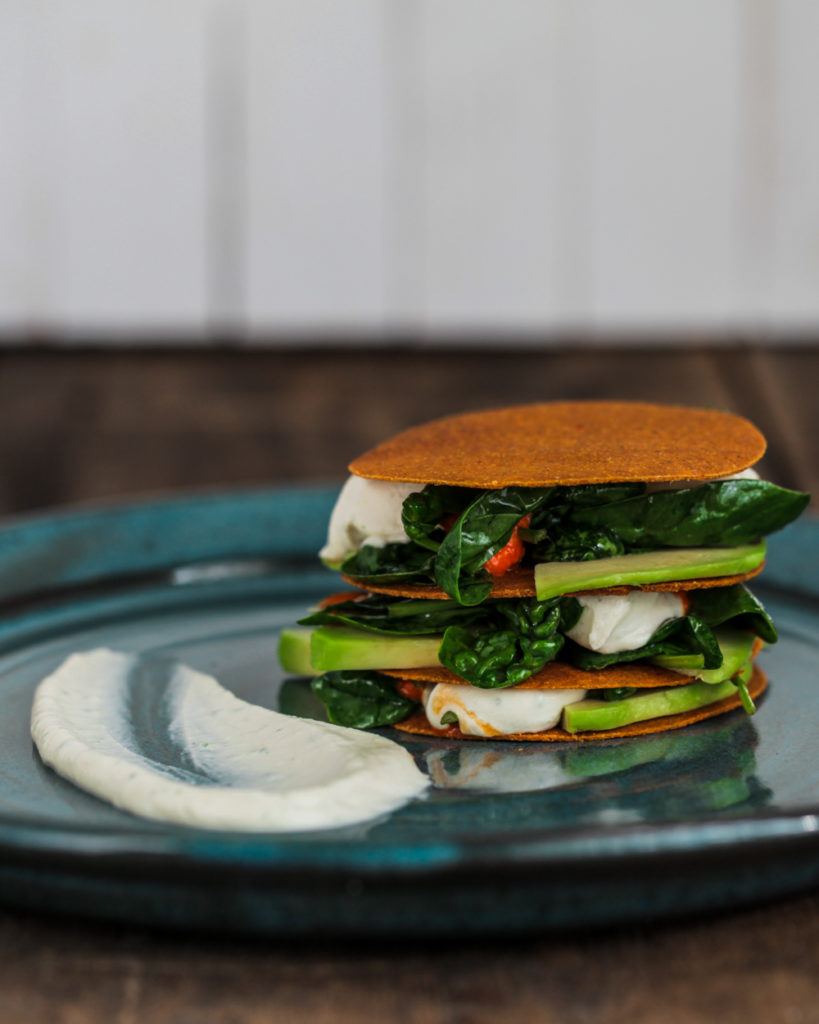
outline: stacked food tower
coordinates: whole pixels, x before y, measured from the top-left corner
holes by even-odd
[[[809,497],[763,481],[752,467],[765,452],[765,438],[749,421],[727,412],[626,402],[557,402],[451,416],[403,432],[356,459],[333,512],[322,559],[342,575],[349,589],[330,597],[281,637],[280,661],[287,672],[309,676],[332,721],[354,727],[394,726],[407,732],[449,737],[544,741],[590,740],[669,730],[741,707],[751,714],[768,680],[753,660],[764,645],[776,642],[776,630],[763,606],[744,584],[764,566],[766,536],[798,517]]]

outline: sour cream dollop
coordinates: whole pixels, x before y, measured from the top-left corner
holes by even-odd
[[[423,489],[423,485],[416,483],[371,480],[351,475],[341,490],[330,518],[327,542],[319,553],[321,558],[330,563],[338,563],[365,545],[381,547],[389,543],[407,543],[409,539],[403,526],[401,515],[403,502],[408,495]]]
[[[393,810],[425,791],[428,782],[405,749],[388,739],[349,728],[287,716],[242,701],[221,686],[216,679],[179,663],[170,666],[160,717],[167,722],[167,741],[182,754],[169,765],[140,749],[130,718],[133,677],[141,662],[136,656],[99,649],[72,655],[39,685],[33,702],[31,734],[44,762],[77,786],[135,815],[184,825],[255,832],[285,832],[334,828],[370,820]]]

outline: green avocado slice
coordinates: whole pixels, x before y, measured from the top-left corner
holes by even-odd
[[[439,665],[438,652],[442,639],[440,635],[404,636],[389,636],[342,626],[324,626],[313,629],[286,629],[282,631],[278,651],[279,659],[284,670],[302,675],[312,675],[341,670],[366,670],[420,668]]]
[[[739,672],[751,657],[756,638],[753,634],[732,630],[716,630],[715,633],[723,658],[722,666],[714,669],[704,669],[702,665],[704,660],[702,655],[692,654],[658,656],[652,659],[652,663],[664,668],[699,679],[713,685],[731,678]]]
[[[312,666],[310,660],[310,641],[313,629],[287,628],[281,631],[277,652],[279,662],[284,671],[298,676],[311,676],[319,674]]]
[[[611,730],[642,721],[678,714],[709,705],[737,693],[737,687],[730,679],[721,683],[712,684],[699,681],[687,685],[641,692],[620,701],[583,700],[567,706],[563,712],[563,728],[570,733]],[[741,679],[749,680],[754,667],[750,663],[741,674]]]
[[[636,585],[743,574],[757,568],[764,560],[766,548],[765,541],[756,544],[729,548],[680,548],[630,554],[579,562],[552,562],[538,563],[534,570],[537,600],[544,601],[567,593],[628,585]]]

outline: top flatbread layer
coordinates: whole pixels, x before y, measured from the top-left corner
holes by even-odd
[[[760,459],[767,445],[761,432],[747,420],[729,412],[633,402],[587,402],[541,403],[451,416],[406,430],[355,459],[348,467],[353,474],[370,479],[445,484],[490,489],[508,486],[527,487],[633,481],[703,480],[729,475],[747,468]]]

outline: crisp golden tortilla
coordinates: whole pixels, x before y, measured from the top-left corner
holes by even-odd
[[[704,480],[729,475],[752,466],[763,454],[767,445],[761,432],[747,420],[735,414],[714,410],[634,402],[578,401],[526,405],[451,416],[406,430],[355,459],[348,467],[353,474],[371,479],[446,484],[488,489],[515,486],[528,487],[638,481]]]
[[[693,681],[691,677],[644,662],[620,663],[598,670],[584,670],[564,662],[552,661],[522,682],[498,692],[507,692],[512,689],[530,690],[535,689],[602,689],[626,687],[653,688],[684,685]],[[441,665],[411,669],[388,669],[378,670],[384,675],[417,683],[471,685],[455,673]]]

